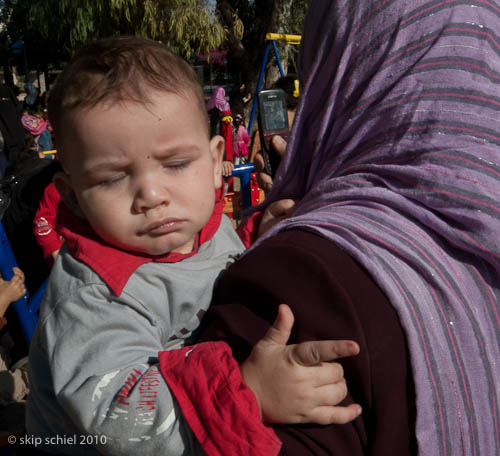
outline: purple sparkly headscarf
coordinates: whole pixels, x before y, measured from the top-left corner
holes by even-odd
[[[278,199],[291,197],[301,200],[293,217],[274,227],[265,237],[292,227],[306,227],[333,241],[361,263],[381,287],[397,311],[408,340],[416,391],[417,417],[416,430],[420,455],[500,455],[500,34],[500,4],[487,0],[313,0],[307,17],[300,57],[301,97],[287,154],[276,176],[274,188],[262,207]]]

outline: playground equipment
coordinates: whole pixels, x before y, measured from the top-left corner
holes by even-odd
[[[233,191],[234,186],[229,185],[230,189],[225,195],[224,200],[224,213],[230,217],[233,221],[234,226],[237,227],[243,216],[244,210],[251,206],[257,205],[264,200],[264,193],[259,187],[254,169],[254,163],[250,163],[242,165],[237,165],[234,170],[232,176],[240,179],[240,191]]]
[[[301,40],[301,35],[282,34],[268,33],[266,36],[266,46],[263,61],[262,63],[255,95],[253,98],[253,104],[248,126],[249,133],[251,133],[257,106],[257,96],[262,86],[266,66],[269,56],[270,48],[272,44],[279,70],[282,77],[285,76],[276,42],[277,41],[284,41],[288,44],[299,45]]]
[[[242,205],[244,209],[251,206],[252,204],[251,174],[254,170],[254,163],[247,163],[249,164],[239,165],[235,166],[232,175],[234,177],[239,177],[241,186],[241,197]]]

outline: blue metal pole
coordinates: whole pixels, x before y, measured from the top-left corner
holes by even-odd
[[[47,277],[39,288],[31,298],[29,304],[29,308],[31,312],[31,313],[35,315],[36,320],[38,320],[37,313],[40,307],[41,303],[43,299],[44,293],[48,284],[48,279]]]
[[[29,294],[27,293],[14,304],[15,309],[24,331],[26,337],[29,343],[31,341],[35,328],[38,317],[33,313],[28,304],[29,300]],[[4,280],[10,280],[13,275],[13,267],[17,266],[17,264],[9,242],[3,227],[0,221],[0,272]]]
[[[261,88],[267,62],[269,53],[270,44],[271,43],[267,42],[264,56],[263,61],[261,67],[259,78],[255,94],[253,102],[252,110],[248,126],[248,131],[250,135],[252,132],[252,127],[255,114],[257,106],[258,98],[258,94]]]
[[[278,65],[279,71],[280,71],[281,77],[283,77],[285,76],[278,50],[275,39],[274,41],[273,39],[272,42],[274,50]]]
[[[0,221],[0,253],[1,251],[0,260],[0,274],[2,275],[3,279],[7,281],[11,279],[13,275],[12,267],[17,266],[16,261],[6,234],[4,230],[3,226]]]
[[[252,204],[251,191],[250,178],[251,180],[251,174],[254,170],[254,163],[247,163],[249,164],[239,165],[235,166],[233,171],[232,176],[240,178],[242,203],[243,209],[249,208]]]

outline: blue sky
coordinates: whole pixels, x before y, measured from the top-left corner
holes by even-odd
[[[216,5],[216,0],[208,0],[207,2],[210,8],[214,9]]]

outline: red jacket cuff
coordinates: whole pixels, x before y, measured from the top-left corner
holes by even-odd
[[[240,456],[277,455],[281,447],[281,443],[271,428],[264,425],[261,420],[259,407],[252,391],[242,380],[239,367],[232,355],[230,348],[224,342],[208,342],[175,350],[159,352],[160,371],[180,406],[184,417],[208,456],[215,456],[232,454]]]
[[[262,217],[263,213],[259,212],[255,212],[247,218],[243,220],[237,229],[237,233],[246,248],[248,248],[257,240],[258,236],[258,231]]]

